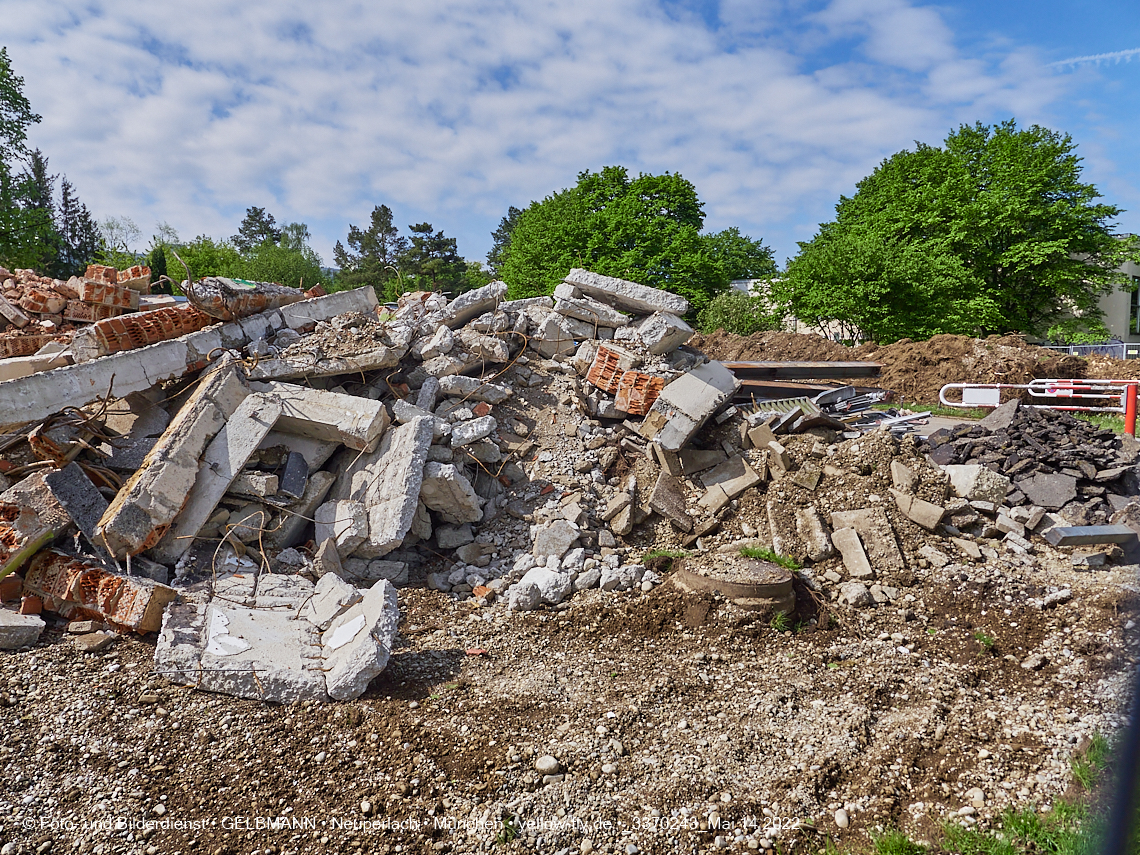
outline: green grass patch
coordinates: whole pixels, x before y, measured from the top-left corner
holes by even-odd
[[[882,403],[872,405],[871,409],[883,411],[891,409],[905,409],[914,412],[929,412],[934,416],[941,416],[968,419],[981,419],[987,416],[992,410],[983,408],[965,408],[947,407],[939,403],[930,404],[914,402],[903,402],[901,403]]]
[[[647,561],[658,558],[676,559],[686,557],[689,553],[684,550],[655,549],[647,552],[643,557],[642,561]]]
[[[769,561],[790,570],[798,570],[802,567],[795,559],[790,557],[781,555],[770,549],[765,547],[742,547],[739,552],[742,557]]]
[[[1086,790],[1092,789],[1099,774],[1105,769],[1110,753],[1110,744],[1107,738],[1097,732],[1091,737],[1089,746],[1084,752],[1073,756],[1070,761],[1070,766],[1074,779],[1080,786]]]
[[[986,649],[992,649],[997,639],[982,630],[977,630],[972,634],[975,640]]]
[[[901,831],[897,829],[889,829],[881,833],[872,835],[873,850],[876,855],[924,855],[928,850],[923,846],[911,840]]]
[[[787,612],[777,612],[770,622],[770,625],[772,629],[778,632],[783,632],[790,629],[790,620]]]
[[[1110,413],[1088,413],[1074,412],[1070,414],[1084,421],[1088,422],[1099,429],[1110,429],[1119,434],[1124,433],[1124,420],[1123,416]]]

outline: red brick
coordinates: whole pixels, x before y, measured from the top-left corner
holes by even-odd
[[[86,323],[91,323],[117,316],[122,310],[111,306],[86,303],[79,300],[68,300],[62,316],[67,320]]]
[[[112,267],[92,264],[88,266],[84,277],[96,282],[107,284],[115,284],[118,280],[118,275],[116,269]]]
[[[42,599],[38,596],[34,595],[26,595],[22,597],[19,613],[25,615],[37,615],[42,613],[43,607]]]
[[[616,409],[634,415],[646,415],[664,388],[664,378],[636,371],[627,371],[621,375],[616,392],[614,405]]]
[[[139,293],[122,285],[102,283],[93,280],[85,279],[80,282],[79,293],[79,298],[87,303],[124,309],[137,309]]]
[[[23,585],[23,578],[19,574],[13,573],[0,579],[0,601],[5,602],[11,601],[20,597]]]

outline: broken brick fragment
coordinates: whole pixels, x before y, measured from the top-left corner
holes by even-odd
[[[617,410],[633,415],[646,415],[665,387],[664,378],[636,371],[626,371],[621,375],[617,388],[614,405]]]

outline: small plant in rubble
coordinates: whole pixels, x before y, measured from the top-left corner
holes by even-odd
[[[742,557],[769,561],[787,569],[795,571],[801,568],[800,563],[791,557],[781,555],[770,549],[765,547],[742,547],[739,553]]]

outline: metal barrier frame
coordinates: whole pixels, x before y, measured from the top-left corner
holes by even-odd
[[[1026,384],[994,384],[956,383],[944,384],[939,393],[939,400],[942,405],[953,408],[974,408],[1000,406],[1000,396],[998,404],[979,404],[947,400],[946,392],[951,389],[1018,389],[1027,391],[1030,396],[1037,398],[1085,398],[1119,400],[1119,406],[1101,407],[1048,404],[1026,404],[1030,407],[1076,412],[1102,412],[1123,414],[1125,419],[1125,433],[1134,438],[1139,380],[1038,379]]]

